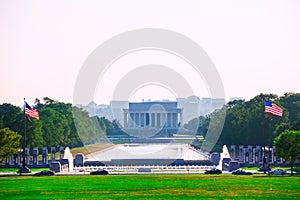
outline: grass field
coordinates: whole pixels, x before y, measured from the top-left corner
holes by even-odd
[[[208,176],[206,175],[180,175],[120,175],[98,176],[64,176],[42,177],[25,176],[21,177],[16,176],[8,177],[0,177],[0,199],[101,199],[197,199],[201,198],[216,199],[300,199],[300,177],[270,177],[261,175],[251,176],[215,175]]]
[[[288,167],[275,166],[271,166],[271,169],[274,170],[278,169],[291,170],[291,169],[288,165]],[[260,168],[258,167],[241,167],[242,169],[247,170],[257,170]],[[300,170],[300,167],[294,167],[293,170],[294,172],[298,172],[299,174]]]
[[[0,172],[17,172],[19,169],[20,168],[0,168]],[[49,170],[49,168],[30,168],[31,172],[38,172],[44,170]]]

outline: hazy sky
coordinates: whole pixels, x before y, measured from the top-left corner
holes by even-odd
[[[295,0],[245,1],[171,1],[154,0],[148,1],[30,1],[0,0],[0,65],[1,69],[0,88],[0,103],[8,102],[17,105],[22,105],[24,96],[31,105],[36,97],[42,99],[44,95],[63,102],[72,102],[75,81],[82,65],[92,51],[106,40],[121,33],[135,29],[146,28],[157,28],[168,29],[183,34],[198,43],[207,53],[214,63],[219,72],[224,85],[226,98],[234,97],[242,97],[249,99],[260,93],[275,93],[282,96],[285,92],[300,92],[299,70],[300,64],[300,1]],[[142,89],[131,95],[133,99],[151,98],[155,99],[172,98],[171,94],[156,86]],[[115,77],[111,76],[105,84],[107,91],[98,91],[94,98],[97,103],[108,103],[113,86],[121,77]],[[196,92],[200,97],[209,95],[199,87]],[[132,66],[133,58],[128,58],[127,62],[119,61]],[[189,73],[184,76],[189,80]]]

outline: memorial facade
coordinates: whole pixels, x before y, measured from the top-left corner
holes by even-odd
[[[182,109],[178,107],[178,103],[175,101],[148,101],[146,102],[135,102],[129,103],[129,109],[123,109],[124,113],[124,128],[127,132],[131,132],[138,131],[142,134],[150,130],[159,130],[160,135],[166,135],[170,136],[178,131],[178,129],[182,124]]]

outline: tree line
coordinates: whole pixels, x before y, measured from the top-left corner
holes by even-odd
[[[260,94],[248,101],[242,100],[236,100],[229,102],[221,109],[217,110],[206,116],[201,116],[198,118],[190,121],[189,123],[185,124],[185,128],[189,129],[189,127],[195,127],[195,123],[199,123],[198,129],[196,135],[203,136],[205,137],[209,127],[213,127],[219,124],[218,117],[219,116],[226,112],[226,116],[223,129],[217,143],[215,149],[220,150],[223,145],[260,145],[273,146],[274,140],[278,135],[286,130],[300,130],[300,93],[287,93],[280,97],[274,94]],[[273,116],[264,112],[264,100],[269,100],[282,108],[284,113],[282,117]]]
[[[33,107],[39,111],[40,120],[25,118],[23,108],[7,103],[0,105],[0,129],[8,128],[11,131],[18,133],[21,137],[20,144],[24,145],[25,122],[26,124],[26,146],[31,148],[34,147],[52,146],[57,147],[61,146],[78,147],[82,146],[85,144],[95,143],[99,141],[99,138],[103,138],[105,135],[110,133],[115,128],[115,124],[104,118],[100,118],[96,116],[89,116],[89,113],[69,103],[58,102],[47,97],[45,97],[43,103],[37,98]],[[79,135],[77,130],[83,130]]]
[[[274,94],[261,94],[248,101],[241,100],[237,100],[229,102],[222,108],[206,116],[201,116],[184,125],[185,128],[198,127],[196,135],[205,137],[209,128],[217,127],[220,123],[218,116],[222,115],[226,112],[224,127],[216,145],[213,151],[219,151],[223,145],[250,145],[273,146],[274,139],[286,130],[300,130],[300,93],[287,93],[280,97]],[[120,134],[120,126],[117,121],[110,122],[109,120],[95,116],[89,116],[88,112],[69,103],[64,103],[45,97],[42,104],[38,98],[35,102],[34,108],[38,110],[40,116],[40,120],[31,119],[26,118],[26,129],[27,133],[26,141],[27,147],[41,147],[46,146],[51,147],[68,146],[72,148],[94,143],[100,142],[101,138],[105,138],[110,135]],[[24,144],[24,116],[24,112],[21,108],[8,103],[0,104],[0,144],[7,144],[4,140],[15,134],[14,146],[17,146],[19,139],[21,144]],[[283,117],[278,117],[265,114],[263,100],[267,99],[282,108],[284,112]]]

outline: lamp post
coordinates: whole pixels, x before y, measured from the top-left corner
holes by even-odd
[[[23,148],[18,148],[18,153],[20,154],[20,158],[19,156],[20,160],[22,160],[22,156],[24,158],[22,154],[23,154]],[[22,173],[23,161],[22,164],[19,162],[20,163],[19,170],[19,174],[21,177]]]

